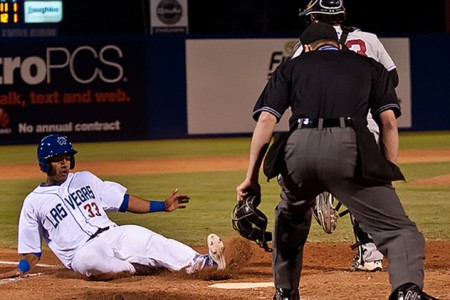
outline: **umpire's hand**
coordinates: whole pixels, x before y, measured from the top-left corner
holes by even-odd
[[[249,194],[260,195],[261,193],[261,187],[259,183],[257,182],[253,182],[247,179],[245,179],[236,189],[237,196],[237,200],[240,204]]]

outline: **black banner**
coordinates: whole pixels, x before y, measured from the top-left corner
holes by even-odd
[[[76,40],[56,39],[49,40],[23,41],[12,40],[4,43],[0,49],[0,144],[35,143],[49,133],[60,133],[69,135],[73,140],[84,141],[141,139],[148,136],[146,73],[146,62],[145,43],[140,40],[104,42],[93,39]]]

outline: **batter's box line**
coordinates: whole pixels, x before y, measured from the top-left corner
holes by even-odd
[[[20,277],[9,278],[1,279],[0,281],[0,285],[9,283],[19,281],[26,278],[40,276],[45,274],[43,273],[31,273],[33,274],[28,274],[24,276]]]
[[[66,268],[65,267],[61,265],[57,265],[43,264],[39,263],[36,266],[40,267],[51,268],[61,269]],[[0,265],[15,265],[19,264],[17,262],[7,261],[0,261]]]

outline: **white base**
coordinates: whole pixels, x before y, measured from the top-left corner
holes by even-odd
[[[234,283],[221,283],[210,285],[208,286],[212,288],[231,289],[242,289],[259,288],[274,287],[274,286],[273,282],[238,282]]]

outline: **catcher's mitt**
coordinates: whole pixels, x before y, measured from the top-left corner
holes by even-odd
[[[334,206],[337,202],[332,194],[328,192],[323,192],[316,197],[315,204],[313,208],[312,207],[313,214],[318,223],[323,229],[326,233],[330,234],[335,231],[337,226],[337,222],[339,215],[336,208]],[[338,203],[338,204],[340,208],[340,203]]]
[[[272,252],[267,243],[272,240],[272,236],[270,232],[266,232],[268,220],[264,213],[256,208],[260,203],[260,195],[248,195],[242,202],[235,205],[232,214],[232,225],[235,230],[239,232],[240,235],[250,240],[254,241],[267,252]]]

